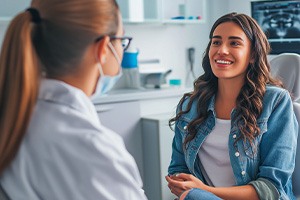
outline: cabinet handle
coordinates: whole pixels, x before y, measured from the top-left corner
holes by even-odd
[[[102,106],[97,106],[96,109],[97,113],[100,113],[107,112],[113,109],[113,106],[109,106],[101,105]]]

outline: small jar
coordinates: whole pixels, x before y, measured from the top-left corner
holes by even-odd
[[[172,87],[180,88],[181,86],[181,79],[170,79],[169,81],[169,85]]]

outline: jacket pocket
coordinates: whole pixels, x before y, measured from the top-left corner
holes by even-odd
[[[258,156],[257,156],[259,152],[259,148],[262,136],[267,130],[267,120],[265,119],[259,119],[257,122],[257,124],[260,130],[260,134],[257,136],[255,138],[253,142],[253,146],[252,148],[250,144],[247,140],[246,145],[244,145],[245,149],[245,154],[250,158],[257,160]]]

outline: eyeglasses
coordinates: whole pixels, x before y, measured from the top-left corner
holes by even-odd
[[[132,39],[132,37],[124,36],[120,37],[116,36],[112,36],[111,35],[110,40],[120,39],[121,41],[122,46],[124,51],[127,50],[129,46]]]
[[[121,44],[122,44],[123,51],[127,50],[129,46],[132,39],[132,37],[124,36],[110,36],[110,41],[118,39],[121,40]],[[101,36],[97,38],[96,41],[96,42],[100,41],[103,37],[104,36]]]

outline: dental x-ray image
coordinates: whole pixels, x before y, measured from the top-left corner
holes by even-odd
[[[251,2],[252,8],[252,17],[255,18],[266,34],[268,38],[272,48],[272,53],[278,54],[284,52],[291,52],[300,53],[300,0],[288,0],[282,1],[259,1]]]

